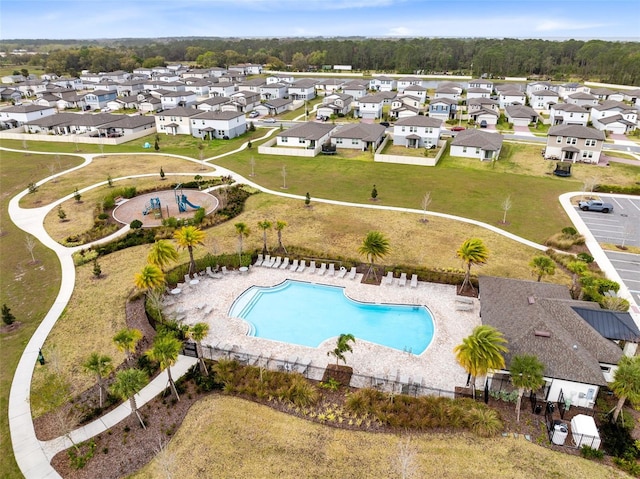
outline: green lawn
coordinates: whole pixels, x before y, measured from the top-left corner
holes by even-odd
[[[32,155],[26,157],[21,154],[1,152],[0,175],[2,187],[0,198],[0,227],[3,234],[0,238],[0,301],[10,307],[17,320],[23,325],[14,332],[1,335],[2,365],[0,369],[0,477],[9,479],[21,476],[13,456],[9,434],[7,408],[11,381],[20,356],[29,339],[53,303],[58,291],[60,278],[60,267],[56,256],[48,249],[38,242],[33,251],[37,263],[32,265],[32,259],[25,245],[26,233],[16,227],[11,221],[7,212],[9,200],[29,183],[43,178],[42,156]],[[76,158],[61,156],[59,162],[63,170],[82,163]]]

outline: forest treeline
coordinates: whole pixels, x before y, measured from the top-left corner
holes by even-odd
[[[640,85],[640,42],[628,42],[593,40],[587,41],[573,40],[559,41],[528,39],[484,39],[442,38],[380,39],[359,37],[336,39],[318,38],[242,39],[202,38],[95,40],[81,44],[77,41],[15,41],[7,40],[0,42],[0,49],[10,52],[14,48],[24,48],[47,53],[28,57],[9,55],[3,61],[44,67],[47,71],[63,74],[77,75],[81,70],[106,71],[121,69],[130,71],[139,66],[151,67],[174,62],[196,62],[200,67],[225,66],[245,62],[264,64],[276,69],[306,70],[329,65],[352,65],[354,70],[405,73],[465,73],[475,77],[485,74],[495,77],[513,76],[540,77],[556,80],[581,79],[632,85]]]

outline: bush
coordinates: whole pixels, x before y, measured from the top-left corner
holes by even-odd
[[[591,459],[600,460],[604,458],[604,452],[600,450],[596,449],[593,448],[587,445],[583,445],[580,450],[581,456],[587,459]]]
[[[136,219],[130,223],[130,228],[135,230],[138,229],[142,228],[143,224],[140,220]]]
[[[495,435],[502,430],[503,426],[502,422],[499,417],[498,413],[494,410],[486,408],[477,408],[471,410],[469,413],[468,426],[471,431],[482,437],[490,437]]]

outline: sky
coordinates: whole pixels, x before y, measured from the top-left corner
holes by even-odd
[[[397,0],[82,0],[0,0],[0,39],[84,39],[182,37],[196,36],[215,37],[322,37],[356,36],[371,37],[463,37],[577,39],[607,39],[640,41],[640,0],[634,0]]]

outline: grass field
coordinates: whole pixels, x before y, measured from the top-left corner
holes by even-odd
[[[16,366],[24,348],[36,328],[53,303],[58,291],[60,276],[60,267],[56,256],[38,242],[33,253],[38,263],[32,264],[31,256],[25,246],[26,233],[14,226],[8,215],[7,210],[9,199],[25,188],[28,183],[42,178],[42,171],[37,155],[23,158],[19,161],[13,161],[3,151],[0,162],[0,182],[2,186],[0,194],[0,229],[3,233],[0,237],[0,302],[10,307],[13,315],[23,324],[17,330],[0,336],[0,349],[2,353],[2,360],[0,368],[0,477],[9,479],[21,476],[13,457],[9,435],[7,411],[10,386]],[[78,165],[82,162],[76,158],[60,156],[60,168],[65,169]]]
[[[624,473],[582,458],[554,452],[522,439],[507,438],[483,439],[470,435],[415,434],[411,436],[357,432],[322,426],[237,398],[209,396],[192,407],[181,427],[168,445],[164,456],[156,459],[129,479],[152,479],[165,476],[168,467],[171,476],[186,479],[207,477],[226,478],[319,478],[336,477],[357,479],[390,477],[432,477],[440,479],[456,479],[469,476],[502,479],[556,478],[571,479],[611,479],[628,477]],[[401,459],[412,467],[401,470]]]

